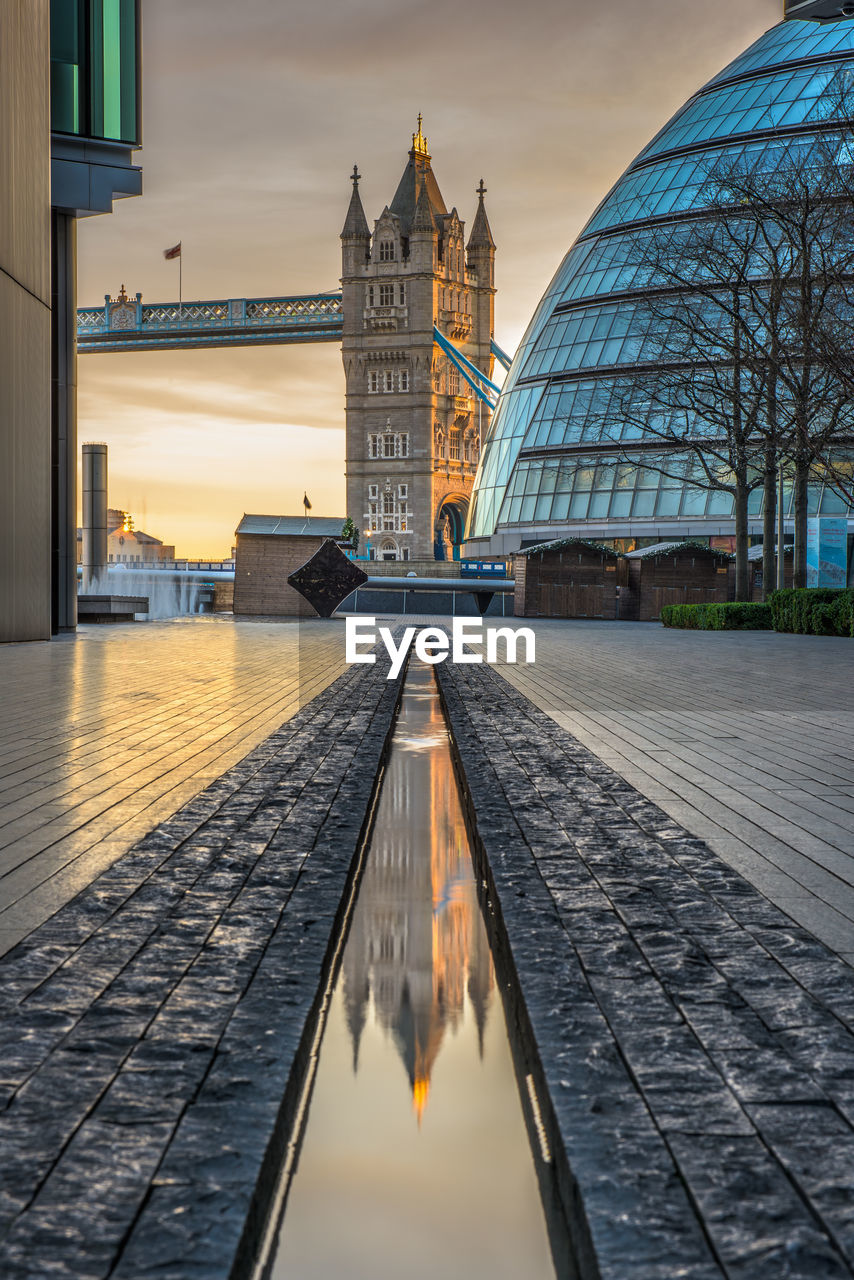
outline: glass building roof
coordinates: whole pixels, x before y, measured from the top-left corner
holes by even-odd
[[[681,480],[583,452],[598,441],[608,407],[619,404],[638,361],[652,359],[651,349],[660,338],[649,332],[649,312],[637,300],[645,285],[637,244],[659,221],[696,208],[717,157],[747,157],[772,168],[778,155],[804,145],[827,127],[827,87],[854,63],[854,19],[828,23],[788,20],[771,29],[696,94],[648,144],[598,208],[560,266],[539,305],[514,358],[484,446],[469,516],[467,538],[482,539],[532,526],[551,537],[560,534],[541,527],[594,520],[619,521],[686,518],[725,521],[733,511],[730,495],[692,486],[689,469]],[[846,506],[830,489],[811,493],[811,513],[839,514]],[[752,515],[760,513],[761,491],[754,495]],[[625,426],[623,438],[640,432]]]

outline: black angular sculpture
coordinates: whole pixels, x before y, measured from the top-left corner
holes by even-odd
[[[308,601],[321,617],[331,617],[334,611],[351,593],[368,580],[368,576],[344,554],[334,540],[326,539],[310,559],[287,578],[288,583]]]

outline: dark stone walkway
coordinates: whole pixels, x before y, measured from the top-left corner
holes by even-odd
[[[525,1006],[516,1011],[540,1053],[539,1090],[556,1148],[557,1172],[577,1227],[583,1273],[609,1280],[827,1280],[854,1275],[854,991],[851,969],[587,750],[488,667],[443,665],[436,669],[466,780],[507,961],[515,967]]]
[[[121,1278],[224,1279],[246,1255],[252,1231],[279,1160],[296,1100],[341,907],[399,692],[399,681],[386,681],[387,661],[353,668],[235,767],[151,833],[0,962],[0,1272],[5,1280]]]

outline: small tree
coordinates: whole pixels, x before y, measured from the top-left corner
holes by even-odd
[[[638,367],[616,398],[617,415],[610,413],[603,434],[617,446],[621,462],[630,458],[647,469],[675,477],[698,488],[726,493],[732,498],[735,520],[736,600],[748,599],[748,506],[751,493],[763,484],[766,441],[764,432],[769,373],[753,313],[748,285],[757,233],[740,212],[717,210],[697,222],[676,222],[655,228],[633,244],[635,278],[648,286],[636,303],[628,336],[637,343]]]
[[[348,515],[344,522],[341,535],[342,539],[351,543],[354,551],[358,551],[360,536],[360,532],[351,516]]]

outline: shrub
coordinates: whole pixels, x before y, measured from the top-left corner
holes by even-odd
[[[771,630],[773,625],[771,609],[766,603],[708,603],[667,605],[662,608],[661,621],[667,627],[687,629],[714,630]]]
[[[854,636],[854,589],[807,588],[803,589],[787,589],[773,592],[769,599],[775,630],[789,633],[823,635]]]

